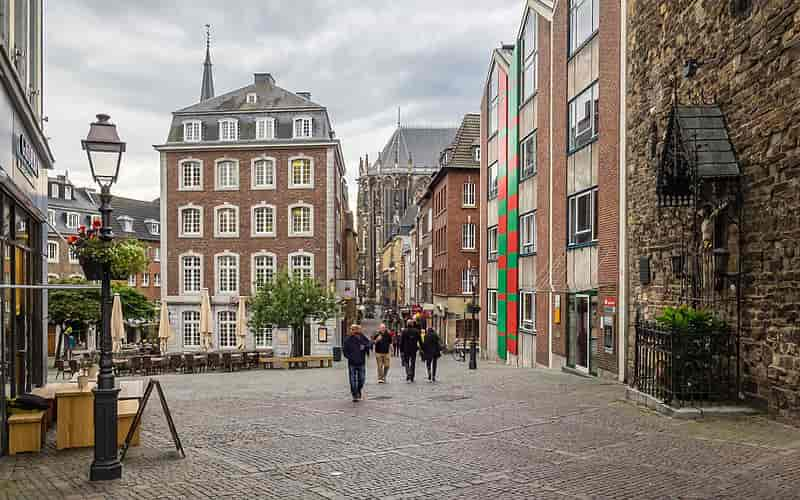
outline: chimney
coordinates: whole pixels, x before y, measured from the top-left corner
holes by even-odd
[[[296,92],[297,95],[307,100],[311,100],[311,93],[309,92]]]
[[[256,85],[264,85],[273,86],[275,85],[275,81],[273,77],[270,73],[254,73],[254,81]]]

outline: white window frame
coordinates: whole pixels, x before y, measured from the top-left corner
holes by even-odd
[[[48,222],[51,227],[55,228],[56,224],[56,214],[55,210],[52,209],[48,209]]]
[[[152,219],[147,219],[144,221],[146,228],[147,226],[148,232],[152,235],[160,235],[160,222],[156,220]]]
[[[161,276],[160,272],[155,272],[153,275],[153,285],[156,289],[161,287]]]
[[[202,160],[191,158],[186,158],[178,161],[179,171],[179,184],[178,191],[203,191],[203,175],[204,169]],[[197,179],[199,181],[197,185],[187,185],[185,182],[186,178],[185,174],[185,170],[191,167],[197,167],[198,171]]]
[[[136,287],[137,285],[137,278],[135,274],[131,274],[133,275],[129,275],[128,280],[128,286],[131,287]]]
[[[288,254],[288,267],[290,275],[294,275],[295,269],[294,262],[294,257],[310,257],[310,279],[314,279],[314,254],[300,250]]]
[[[473,160],[477,162],[480,162],[481,158],[481,150],[480,146],[475,146],[473,149]]]
[[[204,211],[203,207],[193,204],[183,205],[178,207],[178,228],[179,238],[202,238],[204,230]],[[188,210],[199,210],[199,232],[188,232],[184,231],[184,212]]]
[[[525,255],[536,254],[536,211],[532,211],[521,215],[519,219],[520,254]],[[530,224],[531,228],[527,228],[528,224]]]
[[[68,262],[71,264],[78,264],[80,263],[79,259],[72,246],[68,246]]]
[[[575,54],[588,40],[592,39],[599,28],[599,0],[571,0],[569,7],[569,28],[568,32],[569,48],[569,56]],[[577,31],[579,14],[584,8],[588,8],[591,14],[592,28],[591,32],[584,34],[579,40]]]
[[[272,325],[269,325],[261,329],[253,332],[254,339],[254,343],[256,348],[270,348],[273,346],[274,338],[274,329]],[[269,339],[268,343],[265,341]]]
[[[223,118],[218,121],[219,141],[224,142],[231,142],[238,141],[239,131],[239,127],[238,120],[231,118]]]
[[[266,202],[262,202],[251,207],[251,237],[276,237],[277,219],[277,210],[275,205],[264,203]],[[272,231],[258,231],[256,215],[256,211],[260,209],[269,209],[272,213]]]
[[[200,318],[200,310],[183,310],[181,313],[183,347],[194,348],[199,348],[201,345]],[[193,325],[192,331],[188,332],[189,336],[187,337],[187,325]],[[187,318],[187,315],[191,315],[191,318]],[[187,338],[191,338],[189,342],[187,342]]]
[[[568,152],[573,153],[587,146],[599,138],[599,82],[595,81],[576,95],[568,104]],[[589,112],[588,121],[585,128],[578,130],[579,118],[579,104],[583,99],[584,105],[588,93]],[[577,140],[587,132],[591,132],[590,136],[579,143]]]
[[[236,325],[237,315],[237,311],[232,309],[223,309],[216,312],[216,323],[218,335],[218,344],[221,350],[232,350],[237,348]],[[224,314],[225,319],[222,318]],[[223,329],[223,323],[225,326]]]
[[[160,262],[161,258],[160,253],[160,247],[155,246],[157,247],[152,247],[153,253],[153,261],[156,262]]]
[[[277,165],[277,161],[274,157],[264,156],[260,156],[251,160],[251,190],[272,190],[276,189]],[[260,162],[271,163],[272,173],[272,182],[259,184],[257,180],[256,170],[257,166]],[[265,172],[264,178],[267,177]]]
[[[64,199],[67,200],[72,200],[73,198],[73,187],[70,185],[65,185],[64,188]]]
[[[487,240],[486,244],[487,248],[487,260],[491,262],[498,260],[498,226],[495,225],[487,228]]]
[[[522,105],[528,101],[537,91],[538,55],[538,28],[537,24],[538,20],[536,12],[529,8],[526,18],[522,36],[520,39],[520,44],[523,49],[522,53],[521,86],[522,98],[520,104]],[[529,88],[529,80],[533,81]]]
[[[258,100],[257,97],[257,93],[253,92],[251,92],[246,94],[246,103],[249,104],[256,104]]]
[[[65,225],[68,229],[77,230],[80,225],[80,214],[73,212],[67,212],[66,217],[66,221]],[[74,221],[72,220],[74,217]]]
[[[57,199],[60,198],[59,188],[59,184],[57,183],[50,183],[49,186],[49,197]]]
[[[475,183],[470,180],[464,182],[463,188],[462,207],[469,208],[474,208],[476,205],[476,187]]]
[[[238,254],[229,251],[225,251],[214,255],[215,291],[217,295],[232,295],[234,296],[239,294],[240,286],[241,273],[240,258]],[[223,258],[233,257],[235,264],[234,270],[236,279],[232,281],[235,288],[226,290],[221,290],[221,275],[222,267],[220,263],[220,259]]]
[[[487,180],[487,196],[488,200],[492,200],[497,198],[499,190],[498,185],[499,166],[498,162],[494,162],[493,164],[488,167]]]
[[[256,263],[257,258],[264,257],[272,258],[272,266],[265,266],[271,269],[272,273],[272,277],[270,281],[274,279],[278,271],[277,260],[276,254],[262,250],[251,255],[251,289],[253,294],[257,293],[258,283],[256,278],[258,269]]]
[[[497,323],[498,308],[497,289],[487,289],[487,318],[488,322],[493,323]]]
[[[462,250],[476,250],[477,246],[476,235],[476,223],[468,221],[462,224],[462,244],[461,246]]]
[[[179,255],[179,278],[180,286],[179,286],[181,295],[200,295],[203,289],[204,277],[204,267],[203,263],[204,259],[204,255],[194,252],[188,252]],[[198,266],[198,274],[199,278],[197,290],[187,290],[185,279],[186,269],[184,263],[184,258],[197,258]]]
[[[519,294],[520,326],[521,330],[533,333],[536,329],[536,301],[535,292],[531,290],[521,290]],[[530,300],[531,307],[530,311],[526,310],[526,300]],[[528,313],[530,313],[530,317],[528,317]]]
[[[48,240],[47,245],[47,263],[59,263],[60,251],[60,246],[58,242],[52,240]],[[50,252],[52,248],[55,252]]]
[[[313,118],[310,116],[304,115],[295,117],[292,122],[292,135],[293,139],[308,138],[313,138]],[[302,122],[302,134],[298,136],[297,132],[298,122]],[[306,133],[306,126],[307,124],[308,133]]]
[[[275,139],[275,123],[276,123],[274,118],[258,118],[256,121],[256,140],[268,140]]]
[[[587,245],[596,242],[598,238],[598,229],[595,223],[597,216],[596,212],[598,208],[598,188],[595,187],[568,197],[568,211],[567,215],[568,229],[568,244],[571,246]],[[589,214],[588,227],[581,229],[578,228],[578,201],[589,196]],[[590,234],[588,240],[584,241],[579,241],[578,235]]]
[[[535,175],[538,171],[538,160],[537,156],[538,152],[538,143],[537,145],[538,130],[535,130],[521,141],[520,146],[520,179],[523,180]],[[528,170],[528,161],[529,157],[533,159],[532,167]],[[529,142],[533,145],[533,151],[529,153],[527,146]]]
[[[239,163],[238,159],[224,158],[215,160],[214,178],[216,191],[234,191],[239,190],[240,186]],[[233,165],[234,171],[233,177],[235,181],[235,185],[227,186],[220,185],[220,167],[224,164],[229,164]]]
[[[289,189],[314,189],[314,176],[315,170],[314,159],[305,155],[299,155],[288,158],[288,185]],[[309,183],[295,183],[293,173],[293,162],[296,160],[303,160],[309,162]]]
[[[288,233],[289,237],[314,237],[314,209],[313,205],[301,201],[297,203],[289,205],[288,210]],[[310,212],[309,223],[310,231],[302,231],[298,232],[294,231],[292,212],[296,208],[308,208]]]
[[[202,141],[202,122],[199,120],[187,120],[183,122],[183,141],[191,143],[200,142]]]
[[[474,268],[467,267],[467,268],[462,269],[461,276],[461,289],[463,295],[473,295],[472,281],[471,279],[473,270]]]
[[[229,203],[225,203],[214,207],[214,238],[239,238],[240,229],[240,214],[238,206]],[[233,211],[234,215],[234,231],[230,231],[222,232],[220,221],[220,213],[223,211]]]
[[[149,287],[150,285],[150,273],[145,271],[142,275],[141,286],[144,287]]]

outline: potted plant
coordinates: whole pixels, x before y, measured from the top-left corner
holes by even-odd
[[[81,225],[78,230],[78,235],[68,237],[68,243],[77,257],[85,275],[88,280],[102,280],[102,272],[104,263],[110,265],[112,279],[125,279],[130,275],[145,271],[148,261],[146,247],[137,240],[129,239],[110,241],[105,241],[100,238],[100,221],[95,220],[91,228]]]

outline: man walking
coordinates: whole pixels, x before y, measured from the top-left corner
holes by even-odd
[[[366,351],[369,347],[369,340],[362,333],[361,325],[353,324],[350,328],[350,334],[345,340],[343,344],[343,354],[347,358],[348,362],[349,381],[353,402],[359,402],[362,398],[362,392],[365,381],[365,374]]]
[[[386,382],[386,377],[390,367],[390,352],[391,337],[386,325],[382,323],[379,327],[378,331],[373,337],[377,366],[378,383],[382,384]]]
[[[436,376],[438,359],[441,355],[441,350],[440,339],[437,333],[432,329],[428,329],[426,334],[422,343],[422,356],[426,364],[428,379],[429,382],[436,383]]]
[[[414,382],[416,362],[416,357],[420,344],[420,332],[413,320],[409,320],[405,329],[403,330],[401,340],[401,349],[408,382]]]

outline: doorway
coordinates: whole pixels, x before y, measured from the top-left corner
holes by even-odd
[[[596,348],[596,337],[593,327],[597,314],[597,295],[588,293],[570,295],[568,307],[568,366],[580,371],[593,374],[597,371],[593,365],[592,354]]]

